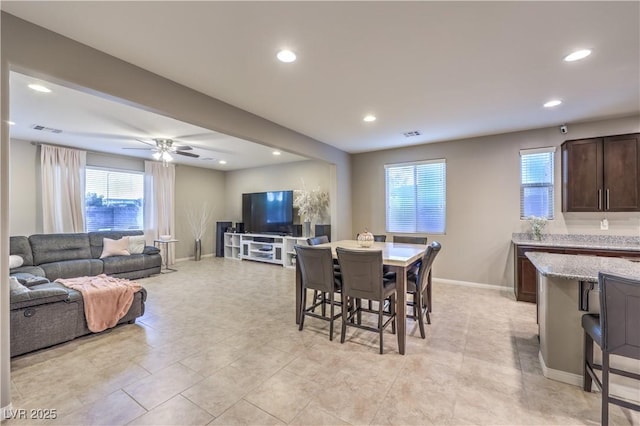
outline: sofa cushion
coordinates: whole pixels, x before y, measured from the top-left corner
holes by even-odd
[[[129,248],[129,237],[122,237],[121,239],[115,240],[107,238],[103,238],[103,250],[99,259],[103,259],[107,257],[118,256],[126,256],[130,255]]]
[[[68,292],[64,288],[57,284],[53,283],[49,283],[38,285],[28,288],[20,284],[15,279],[11,279],[10,284],[10,308],[11,310],[24,308],[34,306],[63,301],[68,299]]]
[[[26,236],[11,236],[10,239],[10,255],[18,255],[23,258],[23,266],[33,266],[34,264],[32,253],[32,249],[29,240]]]
[[[101,256],[103,249],[103,239],[108,238],[114,240],[118,240],[125,236],[140,236],[144,235],[143,230],[121,230],[119,231],[103,231],[89,232],[88,235],[91,253],[91,257],[97,259]]]
[[[44,264],[40,265],[40,266],[44,271],[47,278],[52,281],[59,278],[71,278],[83,276],[94,276],[103,273],[104,267],[103,262],[98,259],[93,259],[87,258],[85,259],[62,261]]]
[[[19,267],[23,265],[24,260],[21,256],[17,255],[10,255],[9,258],[9,267],[10,269],[14,269]]]
[[[30,287],[34,285],[47,283],[50,281],[42,275],[38,276],[33,274],[22,272],[11,274],[11,277],[15,278],[18,282],[26,287]]]
[[[103,273],[110,275],[146,269],[145,261],[148,256],[140,254],[136,255],[107,257],[102,260],[104,264],[104,269]]]
[[[38,276],[43,277],[47,276],[46,275],[43,269],[38,266],[21,266],[21,267],[10,270],[10,274],[13,276],[21,274],[26,274]]]
[[[34,264],[39,266],[43,264],[48,264],[53,262],[74,260],[79,259],[89,259],[92,257],[87,234],[81,233],[70,233],[66,234],[35,234],[30,236],[29,240],[32,249]]]
[[[160,252],[161,252],[159,248],[154,246],[145,246],[143,252],[143,254],[149,255],[153,255],[160,254]]]

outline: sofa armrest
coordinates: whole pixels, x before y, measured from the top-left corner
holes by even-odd
[[[158,254],[160,253],[160,249],[154,246],[145,246],[144,251],[143,249],[143,254],[151,255],[154,254]]]
[[[18,309],[50,303],[68,300],[68,293],[65,289],[57,287],[50,283],[36,286],[32,289],[26,287],[21,284],[16,279],[11,279],[10,288],[10,310]]]

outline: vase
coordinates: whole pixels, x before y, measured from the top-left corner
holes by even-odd
[[[196,240],[195,241],[195,261],[200,261],[201,259],[201,241],[202,240],[198,239]]]
[[[306,237],[311,237],[311,222],[309,221],[305,221],[304,223],[304,227],[303,236]]]

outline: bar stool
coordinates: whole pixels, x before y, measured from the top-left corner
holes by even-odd
[[[640,404],[618,398],[609,394],[609,385],[610,373],[640,380],[640,374],[610,367],[610,354],[640,360],[640,280],[632,278],[600,272],[598,278],[600,290],[600,315],[594,314],[587,314],[582,317],[582,326],[585,332],[583,386],[584,390],[590,392],[594,381],[602,394],[601,421],[602,426],[608,425],[608,407],[609,403],[624,407],[636,411],[640,411]],[[602,349],[602,365],[595,364],[593,360],[593,346],[594,342]],[[595,370],[602,370],[602,381],[596,376]]]

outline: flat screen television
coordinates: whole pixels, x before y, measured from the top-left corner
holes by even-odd
[[[246,193],[242,195],[242,214],[245,232],[252,233],[264,233],[284,235],[291,234],[293,226],[293,190],[287,191],[277,191],[254,193]]]

